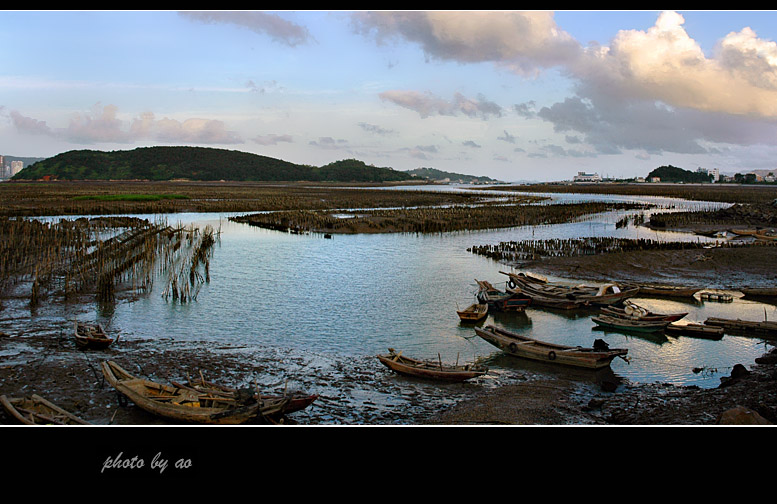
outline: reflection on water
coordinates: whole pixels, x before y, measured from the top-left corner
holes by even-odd
[[[180,214],[168,217],[171,222],[194,222],[221,230],[221,238],[210,265],[210,283],[201,288],[196,302],[185,304],[166,302],[156,289],[132,303],[122,303],[112,311],[102,308],[92,315],[104,319],[125,338],[167,338],[293,350],[301,354],[331,355],[338,359],[365,359],[392,347],[416,358],[438,358],[451,362],[483,358],[497,371],[504,369],[570,374],[570,370],[543,367],[505,355],[476,336],[471,324],[461,324],[455,310],[472,304],[476,290],[475,279],[488,281],[503,289],[505,266],[466,251],[471,245],[513,240],[605,236],[636,238],[707,240],[696,236],[629,227],[614,229],[623,212],[611,212],[578,222],[558,225],[425,235],[403,234],[337,235],[328,240],[317,234],[301,235],[265,230],[228,221],[223,214]],[[639,335],[596,330],[590,312],[571,312],[529,308],[523,313],[491,313],[483,324],[493,324],[534,338],[569,345],[591,346],[595,338],[602,338],[612,347],[629,348],[630,364],[617,358],[608,372],[634,382],[660,382],[715,387],[737,362],[748,365],[765,350],[760,339],[726,335],[720,342],[689,337]],[[667,312],[688,311],[688,322],[702,322],[709,317],[739,318],[752,320],[777,319],[777,307],[739,298],[730,303],[666,300],[646,298],[634,300],[652,311]],[[636,198],[640,201],[656,202],[657,198]],[[696,367],[712,372],[693,372]],[[626,200],[623,196],[605,199]]]

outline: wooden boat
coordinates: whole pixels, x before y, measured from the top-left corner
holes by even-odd
[[[408,357],[402,356],[402,352],[397,353],[393,348],[389,348],[389,354],[378,355],[377,357],[385,366],[394,371],[401,374],[422,378],[446,381],[452,381],[456,382],[463,381],[481,376],[487,373],[489,368],[475,364],[449,364],[431,360],[419,360]]]
[[[479,287],[479,290],[476,297],[479,303],[488,305],[488,307],[496,309],[496,303],[512,296],[512,293],[501,291],[497,289],[490,283],[486,281],[480,281],[476,279],[475,280]]]
[[[633,319],[618,317],[613,317],[605,315],[592,317],[593,322],[602,327],[639,332],[656,332],[661,331],[667,327],[671,322],[667,320],[649,320]]]
[[[752,297],[777,297],[777,288],[761,288],[743,287],[739,289],[745,296]]]
[[[5,395],[0,396],[0,401],[5,409],[13,418],[22,423],[28,425],[91,425],[90,423],[76,416],[38,395],[34,394],[28,398],[12,398]]]
[[[199,381],[188,380],[187,385],[182,385],[176,382],[171,382],[173,385],[181,387],[190,387],[200,392],[211,394],[222,395],[237,399],[241,392],[237,389],[207,381],[204,378],[201,373]],[[288,395],[284,394],[289,400],[282,414],[289,414],[307,408],[320,396],[317,394],[293,393]],[[262,401],[275,401],[281,398],[281,396],[273,395],[260,394]]]
[[[544,362],[590,369],[600,369],[609,366],[612,360],[617,357],[626,358],[628,349],[609,349],[608,345],[601,340],[596,340],[594,346],[590,348],[569,346],[547,342],[537,340],[490,325],[485,328],[475,328],[476,334],[489,343],[513,356]]]
[[[698,337],[710,339],[721,339],[724,335],[724,327],[709,326],[701,324],[691,323],[684,324],[670,323],[665,329],[665,333]]]
[[[617,317],[645,320],[666,320],[672,322],[679,320],[688,315],[688,312],[673,313],[659,313],[650,311],[640,306],[630,302],[626,302],[624,307],[608,306],[601,308],[602,314]]]
[[[466,308],[463,310],[456,311],[462,322],[477,322],[487,317],[488,313],[488,305],[483,303],[475,303]]]
[[[519,293],[515,292],[509,297],[495,302],[496,308],[501,311],[522,311],[530,305],[532,301],[532,299]]]
[[[571,309],[610,305],[619,303],[639,293],[639,287],[633,286],[622,288],[613,282],[597,286],[580,285],[572,286],[560,283],[542,282],[523,273],[518,274],[499,271],[509,277],[508,286],[512,292],[519,292],[532,299],[534,305],[566,309]]]
[[[254,397],[241,402],[235,398],[177,386],[157,383],[150,380],[135,377],[112,361],[104,361],[102,365],[102,371],[107,381],[118,391],[139,407],[152,414],[179,422],[209,424],[241,424],[259,420],[267,416],[285,413],[289,400],[288,396],[269,400],[258,400]]]
[[[725,331],[733,331],[746,334],[753,333],[760,335],[777,335],[777,322],[773,321],[750,321],[738,319],[727,319],[712,317],[705,320],[704,324],[714,326],[723,327]]]
[[[730,229],[729,231],[734,234],[740,236],[755,236],[758,232],[759,234],[759,229]]]
[[[76,321],[75,323],[74,334],[77,346],[81,348],[100,349],[107,348],[117,339],[109,338],[100,324],[89,324]]]
[[[639,294],[654,297],[693,297],[695,293],[702,289],[695,287],[688,287],[652,284],[639,285]]]

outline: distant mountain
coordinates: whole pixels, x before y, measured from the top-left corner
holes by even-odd
[[[660,178],[661,182],[680,182],[691,183],[712,182],[712,175],[706,173],[686,170],[670,165],[665,166],[661,166],[653,170],[647,175],[646,179],[649,180],[654,177]]]
[[[416,177],[426,178],[430,180],[444,182],[473,183],[496,183],[497,181],[485,176],[479,176],[467,175],[443,171],[436,169],[424,167],[406,171],[406,172]]]
[[[125,151],[110,151],[80,150],[70,151],[33,163],[14,176],[13,180],[52,178],[63,180],[153,180],[157,181],[177,179],[200,180],[261,181],[326,181],[349,182],[379,182],[412,180],[412,176],[408,173],[387,168],[375,167],[353,159],[334,162],[321,167],[296,164],[273,158],[244,152],[221,149],[197,147],[148,147]]]

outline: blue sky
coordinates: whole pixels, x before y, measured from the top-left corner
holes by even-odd
[[[240,150],[316,166],[349,157],[402,170],[427,167],[508,180],[569,180],[579,171],[622,177],[643,176],[655,167],[670,164],[688,169],[715,168],[728,173],[777,167],[777,12],[741,11],[409,11],[204,11],[0,11],[0,155],[46,157],[73,149],[124,150],[153,145],[195,145]]]

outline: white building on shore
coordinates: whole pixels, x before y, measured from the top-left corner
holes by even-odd
[[[578,174],[574,176],[573,181],[576,182],[601,182],[602,179],[599,174],[595,173],[591,174],[588,174],[584,172],[578,172]]]

